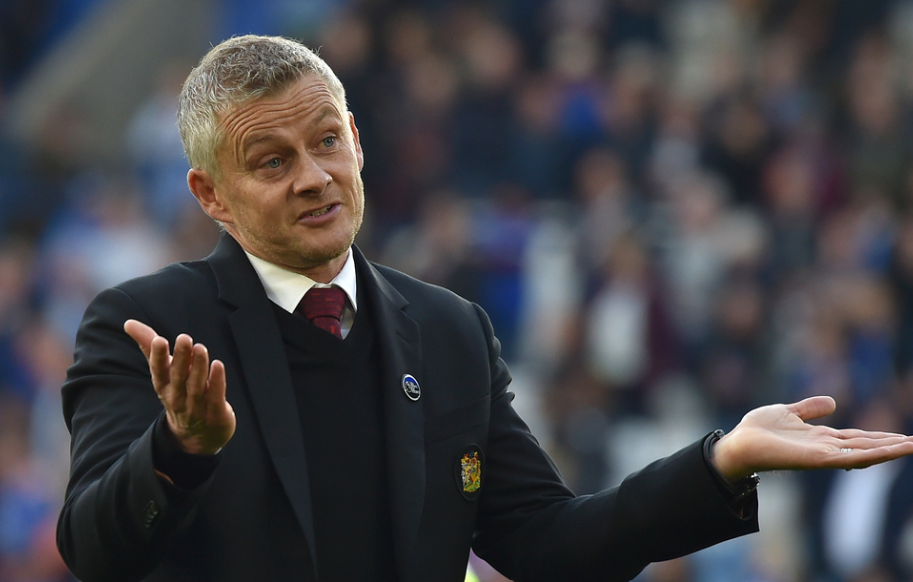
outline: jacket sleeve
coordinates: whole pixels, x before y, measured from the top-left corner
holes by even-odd
[[[139,580],[155,568],[174,536],[193,520],[195,510],[211,479],[190,491],[179,489],[157,475],[153,463],[155,425],[162,420],[163,409],[152,386],[147,361],[137,345],[123,330],[124,321],[131,318],[155,325],[127,293],[118,289],[109,289],[98,296],[89,306],[77,334],[75,359],[62,390],[64,417],[71,434],[71,467],[65,502],[59,518],[57,536],[59,551],[70,568],[83,582]]]
[[[675,558],[741,535],[758,531],[756,492],[748,499],[741,515],[732,509],[703,453],[704,438],[669,457],[653,463],[624,480],[620,486],[594,495],[577,497],[564,485],[555,466],[511,406],[513,395],[506,390],[510,379],[486,314],[477,309],[490,346],[492,393],[486,480],[482,495],[473,547],[477,554],[515,582],[567,580],[586,581],[625,581],[634,578],[648,563]]]

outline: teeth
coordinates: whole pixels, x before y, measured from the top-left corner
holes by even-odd
[[[310,213],[310,216],[315,217],[322,215],[328,212],[332,206],[332,205],[324,208],[320,210]]]

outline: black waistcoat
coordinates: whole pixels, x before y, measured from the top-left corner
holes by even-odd
[[[359,294],[359,309],[352,328],[343,341],[311,324],[305,319],[276,307],[277,318],[287,352],[305,444],[313,507],[318,574],[320,582],[391,582],[395,580],[392,532],[387,484],[382,397],[379,386],[380,370],[379,354],[368,301]]]

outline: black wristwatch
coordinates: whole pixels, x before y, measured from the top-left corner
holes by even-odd
[[[717,471],[721,483],[731,496],[731,501],[736,504],[743,500],[751,494],[756,491],[760,483],[760,479],[758,475],[754,473],[735,482],[731,482]],[[705,442],[705,456],[708,460],[712,459],[712,446],[726,434],[722,429],[716,429]]]

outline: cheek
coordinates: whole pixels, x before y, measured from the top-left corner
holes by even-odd
[[[280,230],[280,225],[285,223],[282,219],[281,208],[273,206],[251,204],[249,203],[238,206],[236,213],[236,222],[240,223],[241,227],[259,236],[270,236],[270,233],[278,233]]]
[[[358,176],[356,181],[355,204],[358,225],[360,225],[364,213],[365,205],[365,201],[363,185],[360,176]]]

